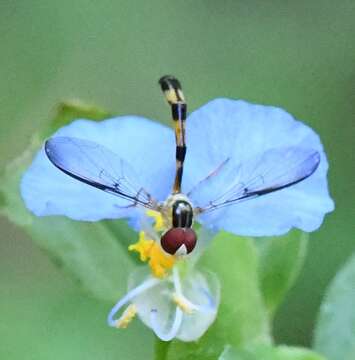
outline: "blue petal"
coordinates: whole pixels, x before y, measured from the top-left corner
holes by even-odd
[[[320,155],[320,164],[315,173],[305,180],[295,185],[285,189],[202,215],[198,220],[202,223],[216,229],[222,229],[242,235],[253,236],[279,235],[285,233],[294,227],[307,231],[314,231],[321,225],[325,213],[332,211],[334,207],[333,202],[329,196],[326,176],[328,167],[327,159],[318,135],[309,127],[296,120],[289,114],[283,110],[275,107],[251,104],[244,101],[238,101],[226,99],[215,99],[191,114],[187,120],[188,148],[184,178],[183,189],[188,192],[196,184],[228,159],[236,167],[246,163],[252,158],[259,156],[269,150],[290,147],[298,147],[302,149],[312,149],[318,151]],[[224,184],[223,188],[216,182],[211,182],[209,194],[198,192],[191,196],[194,204],[200,206],[208,205],[216,194],[222,194],[229,184]]]
[[[105,146],[131,165],[139,177],[135,182],[142,185],[156,200],[162,201],[167,197],[171,189],[175,169],[174,158],[175,147],[173,131],[159,124],[140,117],[132,116],[125,116],[98,122],[87,120],[77,120],[56,132],[53,136],[64,136],[75,137],[92,141]],[[92,187],[76,180],[63,173],[51,164],[42,148],[36,156],[32,164],[23,177],[21,184],[21,193],[27,207],[38,216],[51,215],[65,215],[73,219],[92,221],[123,217],[131,218],[131,223],[137,226],[137,220],[140,215],[139,211],[133,208],[121,208],[129,204],[127,201]]]

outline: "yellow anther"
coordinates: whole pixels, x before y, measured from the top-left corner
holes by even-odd
[[[175,293],[174,293],[172,297],[172,299],[179,308],[184,312],[188,314],[192,314],[194,312],[195,308],[187,299],[182,296]]]
[[[129,246],[129,251],[135,251],[139,253],[141,262],[148,261],[150,267],[154,276],[161,278],[165,276],[167,271],[173,267],[175,263],[175,257],[164,252],[159,245],[155,241],[150,239],[146,239],[146,235],[142,230],[139,234],[139,238],[138,242]]]
[[[118,328],[127,328],[127,327],[134,318],[137,313],[137,308],[135,304],[130,304],[123,313],[121,317],[117,320],[115,326]]]
[[[154,229],[158,232],[164,231],[166,227],[165,226],[164,220],[162,215],[160,212],[149,209],[149,210],[146,211],[146,215],[153,218],[155,222],[154,227]]]

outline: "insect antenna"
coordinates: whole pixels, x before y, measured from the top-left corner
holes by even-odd
[[[159,83],[167,101],[171,107],[172,117],[174,124],[176,144],[176,170],[175,179],[173,187],[173,193],[181,193],[181,186],[183,171],[183,167],[186,153],[185,130],[185,126],[187,107],[180,83],[175,77],[168,75],[162,77],[159,81]]]

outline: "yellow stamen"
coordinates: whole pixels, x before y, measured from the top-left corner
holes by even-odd
[[[140,256],[140,260],[143,262],[147,261],[149,259],[152,248],[154,244],[154,240],[147,240],[145,237],[145,232],[140,230],[139,235],[139,240],[135,244],[129,245],[128,250],[130,251],[134,251],[138,252]]]
[[[178,295],[179,294],[174,293],[172,297],[172,299],[179,308],[184,312],[188,314],[192,314],[193,313],[195,309],[189,304],[188,300],[183,297]]]
[[[159,245],[155,241],[150,239],[146,239],[146,234],[142,230],[139,234],[139,238],[138,242],[129,246],[129,251],[134,251],[138,252],[140,256],[140,260],[144,262],[149,260],[149,265],[151,269],[154,276],[161,278],[165,276],[167,271],[173,267],[175,263],[175,257],[164,252]]]
[[[127,327],[129,324],[134,318],[137,313],[137,308],[135,304],[130,304],[126,309],[120,318],[116,321],[116,325],[114,325],[118,328],[127,328]]]
[[[164,221],[162,214],[160,212],[149,209],[149,210],[146,211],[147,216],[151,217],[155,220],[154,229],[158,232],[164,231],[166,227]]]

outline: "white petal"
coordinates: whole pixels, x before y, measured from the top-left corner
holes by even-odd
[[[214,321],[216,317],[218,308],[220,301],[220,285],[216,276],[211,273],[194,271],[186,276],[182,283],[182,291],[184,296],[201,310],[195,311],[190,314],[185,314],[177,338],[183,341],[194,341],[200,338],[207,330]]]
[[[159,284],[154,287],[135,297],[133,301],[136,305],[139,318],[141,319],[143,323],[154,331],[152,321],[152,316],[153,315],[155,327],[160,330],[161,333],[168,334],[173,327],[176,317],[176,305],[171,300],[171,295],[174,289],[171,281],[167,279],[159,280]],[[139,269],[132,274],[129,283],[129,288],[133,288],[143,281],[145,281],[152,276],[147,274],[147,268]],[[152,310],[155,312],[152,315]]]

